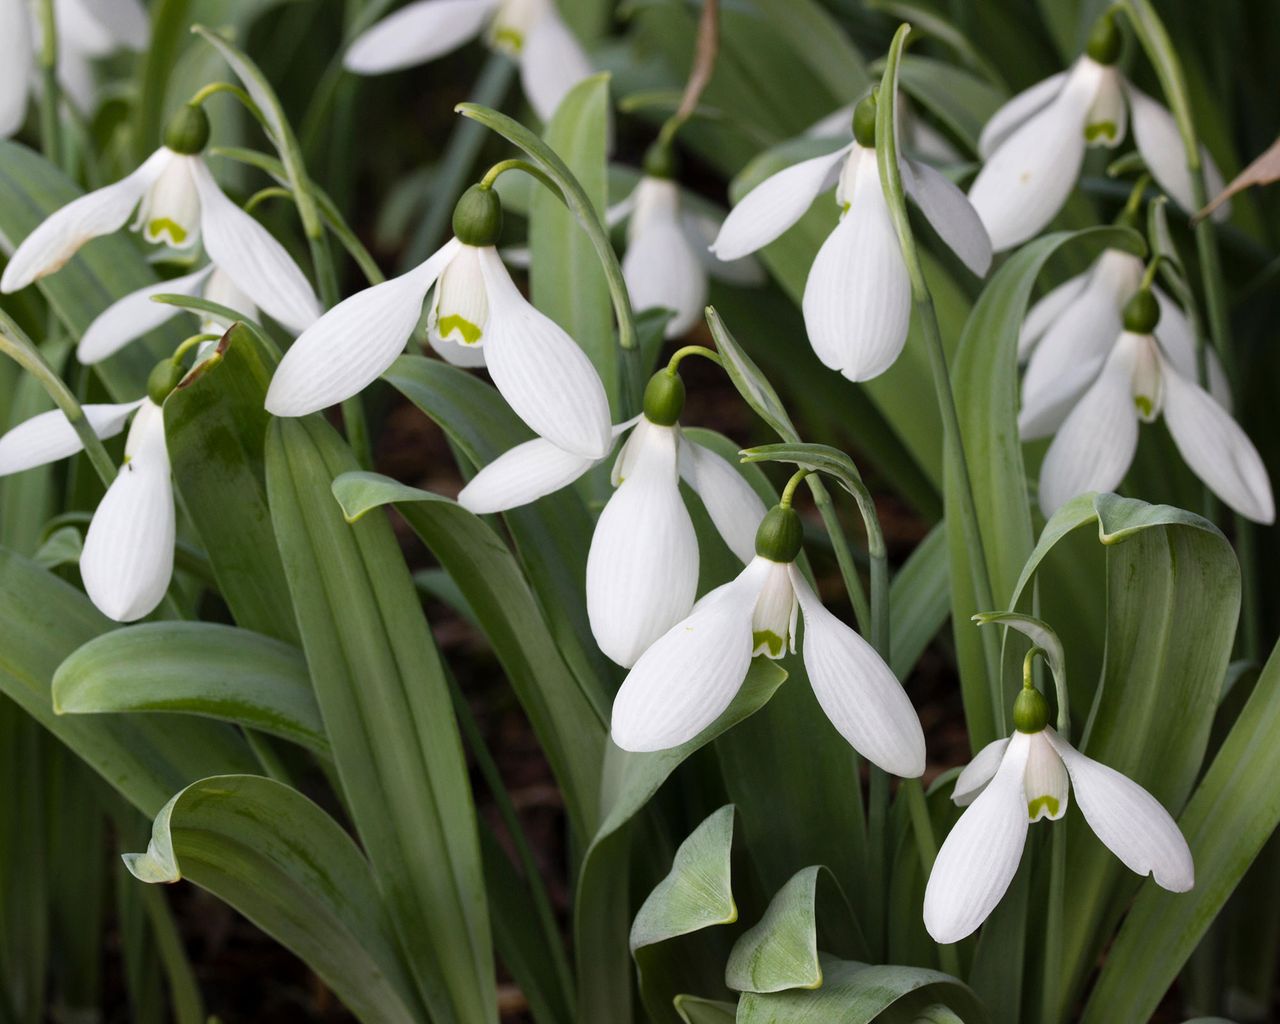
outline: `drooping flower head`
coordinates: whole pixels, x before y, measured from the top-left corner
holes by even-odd
[[[800,219],[816,198],[834,185],[841,217],[815,258],[806,283],[802,307],[810,342],[822,363],[854,381],[870,380],[886,371],[900,355],[908,333],[911,305],[910,281],[880,179],[875,150],[875,102],[868,97],[854,110],[854,141],[832,153],[795,164],[761,182],[733,208],[711,249],[723,260],[737,259],[770,243]],[[991,246],[984,227],[963,193],[938,171],[910,159],[900,158],[903,187],[943,240],[974,273],[982,277],[990,266]]]
[[[0,279],[0,292],[12,293],[58,270],[90,239],[119,230],[137,210],[132,226],[149,242],[164,243],[178,249],[191,249],[200,241],[212,262],[255,304],[292,331],[302,331],[319,316],[320,306],[308,281],[281,244],[255,220],[221,192],[201,155],[209,138],[208,118],[199,106],[186,105],[166,127],[165,144],[132,173],[116,183],[81,196],[45,219],[18,247]]]
[[[436,59],[483,34],[488,44],[519,63],[524,93],[541,120],[548,121],[565,94],[578,82],[592,74],[590,61],[559,13],[554,0],[417,0],[376,23],[357,38],[345,54],[344,67],[357,74],[372,75],[398,70]]]

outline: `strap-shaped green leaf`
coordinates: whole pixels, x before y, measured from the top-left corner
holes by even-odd
[[[682,994],[675,997],[674,1007],[683,1024],[733,1024],[736,1012],[735,1004],[696,997]]]
[[[303,656],[297,648],[245,629],[205,622],[155,622],[116,629],[81,646],[59,666],[52,683],[54,710],[59,714],[174,711],[222,719],[288,739],[327,754],[328,745]]]
[[[291,787],[253,775],[223,775],[200,780],[179,792],[157,813],[146,853],[125,853],[123,860],[131,873],[145,883],[171,883],[186,878],[220,897],[305,960],[360,1019],[368,1024],[415,1024],[423,1014],[400,958],[393,930],[369,866],[354,842],[322,809]]]

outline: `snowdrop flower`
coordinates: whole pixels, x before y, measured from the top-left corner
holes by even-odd
[[[84,333],[76,349],[77,358],[82,364],[91,365],[109,357],[133,341],[185,311],[178,306],[152,301],[152,295],[177,294],[198,296],[233,310],[250,319],[257,317],[257,308],[253,301],[238,288],[227,274],[212,263],[190,274],[150,285],[131,293],[116,301],[94,319]],[[221,333],[231,325],[223,318],[202,312],[200,323],[201,333]],[[198,358],[206,353],[200,350]]]
[[[504,399],[532,430],[564,451],[594,460],[605,457],[611,444],[609,409],[603,385],[586,355],[558,325],[534,308],[518,291],[495,249],[502,218],[500,199],[488,185],[475,185],[460,199],[454,215],[455,237],[413,271],[363,291],[335,306],[299,337],[281,361],[266,395],[266,410],[277,416],[303,416],[352,397],[384,372],[400,354],[419,321],[427,292],[436,285],[429,320],[429,339],[451,361],[475,366],[479,355]]]
[[[1046,817],[1056,821],[1067,812],[1069,788],[1073,787],[1083,817],[1095,834],[1128,868],[1141,875],[1152,874],[1159,885],[1173,892],[1187,892],[1194,884],[1194,867],[1189,847],[1171,816],[1148,791],[1118,772],[1080,753],[1048,726],[1047,701],[1036,689],[1023,689],[1014,706],[1015,733],[984,747],[958,777],[952,798],[959,806],[969,805],[943,843],[928,880],[924,902],[924,921],[929,934],[939,943],[956,943],[980,927],[1007,890],[1021,861],[1029,824]]]
[[[1019,338],[1019,359],[1028,363],[1022,386],[1022,406],[1019,417],[1019,430],[1024,441],[1052,435],[1097,376],[1121,330],[1124,307],[1138,289],[1143,275],[1143,263],[1138,257],[1118,249],[1106,249],[1086,272],[1068,280],[1048,293],[1028,311]],[[1192,328],[1182,310],[1156,285],[1151,289],[1158,302],[1160,313],[1160,341],[1167,358],[1184,378],[1197,380],[1197,345]],[[1223,408],[1231,410],[1230,388],[1216,351],[1207,351],[1209,391]]]
[[[907,336],[911,307],[910,282],[880,180],[874,145],[874,100],[860,102],[854,116],[855,141],[830,154],[800,162],[768,178],[749,193],[730,213],[712,248],[720,259],[735,259],[771,243],[800,218],[819,194],[834,185],[842,216],[814,259],[804,291],[803,310],[809,340],[821,362],[854,381],[869,380],[888,370],[901,352]],[[905,158],[901,160],[903,186],[945,242],[975,274],[984,275],[991,261],[991,246],[981,222],[962,192],[942,175],[926,165]]]
[[[158,391],[149,384],[150,396],[124,405],[84,405],[85,416],[97,437],[107,438],[120,434],[129,416],[135,413],[125,445],[125,460],[92,517],[80,559],[80,570],[86,593],[101,613],[118,622],[134,621],[148,615],[163,599],[172,576],[175,533],[175,510],[162,411],[159,403],[176,382],[177,369],[166,360],[152,375],[153,383],[164,377],[166,385]],[[52,410],[25,421],[0,438],[0,475],[17,472],[73,455],[82,449],[80,439],[61,410]]]
[[[682,479],[700,496],[712,520],[729,547],[744,563],[753,559],[755,531],[765,513],[764,504],[739,473],[719,455],[683,436],[678,422],[684,401],[684,386],[679,375],[665,368],[654,375],[646,388],[643,414],[614,428],[615,437],[632,430],[614,463],[611,479],[615,489],[598,520],[589,549],[586,586],[589,621],[600,649],[615,662],[629,668],[648,646],[688,614],[696,597],[699,563],[697,536],[678,487]],[[457,497],[460,505],[480,515],[523,505],[569,484],[600,461],[565,451],[540,437],[513,448],[480,471]]]
[[[1118,147],[1124,140],[1129,116],[1138,150],[1160,188],[1186,210],[1195,210],[1184,148],[1172,113],[1128,82],[1116,65],[1122,40],[1110,14],[1101,17],[1086,49],[1069,71],[1058,73],[1014,97],[991,117],[980,136],[979,149],[986,162],[971,187],[969,198],[985,224],[996,252],[1009,249],[1037,235],[1061,209],[1079,176],[1086,147]],[[1222,188],[1222,177],[1206,150],[1201,152],[1208,193],[1215,194]],[[1225,218],[1230,212],[1222,209],[1214,217]]]
[[[200,154],[209,139],[209,121],[201,108],[187,105],[172,119],[165,132],[165,144],[132,173],[117,183],[81,196],[47,218],[19,245],[0,279],[0,292],[14,292],[47,275],[56,272],[90,239],[119,230],[137,209],[133,229],[141,231],[146,241],[188,250],[201,240],[211,260],[259,307],[291,330],[302,331],[319,316],[320,306],[306,278],[282,246],[260,224],[222,194]]]
[[[91,62],[123,49],[140,51],[146,48],[150,36],[146,9],[136,0],[54,0],[53,9],[58,46],[56,73],[61,90],[82,113],[91,112],[95,98],[95,85]],[[37,19],[31,17],[30,0],[0,0],[0,138],[12,136],[22,127],[35,75],[35,58],[40,46],[40,28]]]
[[[689,616],[666,632],[635,663],[614,701],[611,730],[614,742],[625,751],[652,751],[672,748],[693,739],[724,712],[744,681],[754,655],[762,654],[775,659],[795,650],[798,612],[804,613],[805,634],[802,649],[805,667],[820,705],[837,730],[861,754],[885,770],[907,778],[923,774],[926,748],[918,718],[894,674],[866,641],[827,610],[795,564],[801,549],[802,526],[793,509],[779,505],[769,511],[758,530],[755,556],[737,578],[702,597]]]
[[[541,120],[548,121],[566,93],[578,82],[592,74],[592,67],[582,48],[559,14],[554,0],[416,0],[370,27],[354,41],[344,57],[344,67],[357,74],[370,75],[394,71],[436,59],[483,33],[489,45],[519,62],[523,91]]]
[[[1042,464],[1040,479],[1040,505],[1046,516],[1079,493],[1114,490],[1124,478],[1137,448],[1139,421],[1149,423],[1162,414],[1177,447],[1190,468],[1230,508],[1249,519],[1269,525],[1274,519],[1274,500],[1265,467],[1252,442],[1222,406],[1176,367],[1156,333],[1161,311],[1153,294],[1145,289],[1138,292],[1125,309],[1123,329],[1096,378],[1080,398],[1058,430]]]

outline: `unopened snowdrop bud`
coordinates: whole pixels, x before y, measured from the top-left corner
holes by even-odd
[[[185,104],[170,119],[164,130],[163,141],[165,147],[180,155],[195,155],[203,152],[208,143],[211,132],[209,118],[201,105]]]
[[[678,422],[684,406],[686,392],[682,377],[667,368],[654,374],[646,385],[643,400],[643,417],[653,424],[660,426],[672,426]]]
[[[1152,291],[1148,288],[1142,288],[1134,294],[1124,308],[1123,317],[1124,330],[1133,334],[1150,335],[1154,333],[1160,318],[1160,307]]]
[[[761,523],[756,535],[756,551],[759,556],[779,563],[790,563],[795,561],[802,549],[803,527],[799,515],[789,506],[775,505],[766,515]]]
[[[466,190],[456,205],[452,219],[452,225],[455,236],[463,244],[478,247],[495,245],[500,235],[503,222],[503,212],[500,198],[491,186],[477,183]]]

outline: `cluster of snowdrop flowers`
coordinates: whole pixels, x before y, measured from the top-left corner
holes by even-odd
[[[1046,516],[1080,493],[1112,490],[1121,483],[1136,453],[1139,422],[1151,423],[1161,414],[1185,462],[1224,503],[1242,516],[1261,523],[1274,522],[1274,498],[1265,467],[1252,442],[1219,401],[1187,375],[1170,352],[1167,335],[1162,329],[1161,303],[1150,289],[1143,286],[1128,300],[1121,328],[1095,377],[1058,428],[1040,469],[1040,504]]]
[[[133,226],[150,243],[164,242],[177,249],[190,249],[201,241],[213,265],[260,308],[292,331],[301,331],[316,319],[321,308],[309,281],[281,244],[261,225],[229,199],[217,185],[202,156],[210,131],[207,116],[199,106],[185,105],[166,126],[164,145],[123,180],[79,197],[47,218],[19,245],[0,279],[0,292],[14,292],[58,270],[90,239],[121,229],[137,209]],[[129,341],[117,325],[107,335],[112,346]],[[110,353],[99,351],[98,359]]]
[[[1078,179],[1086,148],[1093,146],[1115,147],[1123,143],[1129,118],[1138,150],[1161,189],[1186,210],[1195,210],[1191,181],[1181,136],[1171,112],[1130,83],[1116,65],[1123,41],[1111,15],[1101,17],[1086,49],[1069,71],[1056,74],[1014,97],[991,117],[980,136],[979,150],[985,161],[968,195],[987,229],[996,252],[1009,249],[1039,234],[1062,207]],[[1222,190],[1222,177],[1206,150],[1201,153],[1208,192],[1214,195]],[[1213,215],[1219,220],[1230,215],[1225,205]]]
[[[147,11],[137,0],[53,0],[54,27],[57,39],[57,79],[59,88],[83,114],[92,112],[96,91],[92,62],[124,49],[140,51],[146,48],[150,37]],[[33,84],[37,82],[36,55],[41,45],[40,21],[31,16],[29,0],[0,0],[0,139],[14,135],[23,124]]]
[[[590,61],[557,10],[554,0],[417,0],[373,25],[355,40],[345,54],[344,65],[350,71],[364,75],[381,74],[421,64],[447,54],[482,33],[490,45],[519,63],[522,85],[527,99],[541,120],[548,121],[563,97],[576,83],[593,73]]]
[[[912,300],[910,280],[880,178],[875,149],[875,100],[869,97],[856,106],[853,119],[854,141],[830,154],[802,161],[768,178],[753,189],[732,209],[711,249],[723,260],[737,259],[772,242],[797,221],[820,194],[835,185],[841,218],[815,258],[806,283],[802,306],[809,340],[820,360],[853,381],[866,381],[887,371],[901,353],[908,334]],[[985,228],[964,194],[943,175],[921,162],[900,158],[903,187],[940,236],[970,270],[982,277],[989,268],[992,250]]]
[[[1081,811],[1092,832],[1129,868],[1140,875],[1152,874],[1157,884],[1173,892],[1187,892],[1194,884],[1194,865],[1188,845],[1169,813],[1143,788],[1119,772],[1080,753],[1049,725],[1047,701],[1028,681],[1014,703],[1014,732],[1009,738],[996,740],[984,747],[958,777],[951,798],[966,809],[943,843],[928,880],[924,902],[924,921],[931,936],[940,943],[955,943],[975,931],[995,908],[1010,885],[1021,861],[1029,824],[1044,818],[1059,820],[1067,811],[1069,788],[1073,787]]]
[[[857,751],[884,770],[911,779],[923,774],[926,748],[920,723],[900,683],[872,646],[826,609],[796,563],[802,549],[802,527],[798,514],[790,507],[790,487],[760,523],[755,542],[756,554],[736,578],[703,596],[688,617],[674,625],[644,652],[626,677],[613,705],[611,729],[614,742],[624,750],[644,752],[670,748],[692,740],[726,710],[743,683],[755,655],[777,658],[801,648],[803,661],[817,699],[832,724]],[[803,613],[804,643],[797,643],[797,619]]]
[[[682,479],[698,494],[727,546],[745,563],[753,558],[755,532],[765,512],[763,503],[737,470],[713,451],[688,439],[678,426],[685,395],[683,381],[671,368],[655,373],[646,388],[643,414],[614,427],[615,437],[631,430],[613,465],[611,479],[615,489],[598,520],[588,554],[586,588],[589,622],[600,649],[615,662],[629,668],[654,641],[689,613],[696,595],[699,566],[698,544],[691,517],[679,492]],[[459,504],[480,515],[524,505],[571,483],[600,461],[567,451],[542,437],[511,448],[480,471],[458,495]]]

